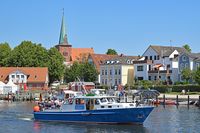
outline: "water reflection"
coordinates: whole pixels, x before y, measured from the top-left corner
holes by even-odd
[[[98,132],[109,133],[115,132],[122,133],[130,133],[128,132],[137,133],[144,133],[148,131],[143,125],[115,125],[97,124],[80,124],[60,122],[42,122],[34,121],[34,131],[39,132],[53,132],[51,133],[55,132],[55,124],[56,126],[56,132],[66,132],[64,131],[77,132],[94,133],[100,133]]]

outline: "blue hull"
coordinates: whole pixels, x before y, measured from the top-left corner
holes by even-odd
[[[55,121],[74,122],[79,123],[83,122],[92,123],[110,123],[129,124],[135,123],[139,124],[142,124],[151,112],[153,109],[153,107],[139,107],[137,108],[133,108],[115,109],[95,110],[82,111],[70,112],[34,112],[34,116],[35,120],[46,121]]]

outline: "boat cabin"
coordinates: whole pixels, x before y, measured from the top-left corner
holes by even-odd
[[[117,103],[114,96],[77,96],[79,97],[70,98],[66,99],[66,100],[63,105],[62,104],[61,110],[70,111],[74,111],[93,110],[110,109],[129,107],[135,107],[135,104],[133,103]]]

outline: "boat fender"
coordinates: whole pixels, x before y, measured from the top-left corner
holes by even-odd
[[[39,112],[40,110],[39,106],[34,106],[34,109],[33,107],[34,112]]]

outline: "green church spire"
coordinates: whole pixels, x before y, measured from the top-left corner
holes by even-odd
[[[67,44],[68,45],[67,35],[65,31],[65,27],[64,16],[64,10],[63,8],[63,13],[62,20],[60,33],[59,44]]]

